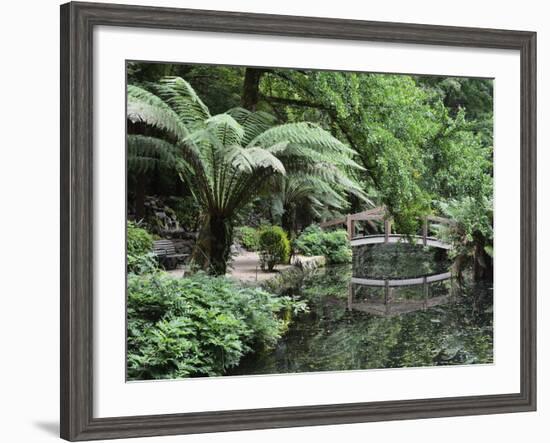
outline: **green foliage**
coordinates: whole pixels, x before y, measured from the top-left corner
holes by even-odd
[[[128,273],[132,273],[137,275],[148,274],[158,271],[158,264],[157,260],[152,252],[149,252],[144,254],[127,254],[127,265]]]
[[[140,274],[154,272],[157,268],[157,264],[152,252],[153,238],[151,234],[146,230],[139,227],[135,222],[127,221],[127,268],[129,273]]]
[[[419,218],[438,210],[438,203],[472,197],[479,201],[492,197],[492,158],[493,84],[491,80],[479,79],[277,69],[261,69],[256,90],[257,102],[245,110],[243,100],[247,86],[245,74],[252,69],[187,65],[157,65],[134,63],[129,66],[128,113],[131,128],[128,141],[130,173],[137,173],[152,165],[170,166],[178,170],[206,220],[214,220],[222,213],[225,227],[211,230],[204,224],[201,249],[213,259],[211,250],[219,250],[215,265],[219,273],[224,272],[233,224],[249,224],[237,220],[244,207],[260,197],[268,207],[256,218],[269,218],[269,223],[280,225],[292,236],[309,223],[344,213],[358,212],[372,205],[366,196],[387,207],[400,233],[414,235],[420,227]],[[224,248],[215,248],[215,232],[228,232],[227,236],[216,239],[226,244]]]
[[[172,197],[168,203],[175,213],[177,219],[181,227],[190,232],[194,232],[197,230],[200,223],[200,208],[192,196],[188,196],[184,197]]]
[[[362,166],[367,170],[362,173],[365,179],[376,188],[381,203],[385,204],[396,218],[404,208],[429,206],[430,200],[429,195],[421,186],[421,178],[425,171],[421,158],[424,145],[439,132],[441,124],[441,110],[430,104],[428,94],[418,87],[413,77],[398,75],[363,74],[346,72],[313,72],[276,70],[266,78],[266,89],[271,90],[270,94],[290,100],[300,106],[291,109],[290,119],[300,119],[306,116],[316,120],[321,119],[337,137],[349,144],[359,155]],[[317,114],[314,118],[313,109]]]
[[[309,256],[322,255],[326,257],[327,263],[334,264],[350,263],[352,258],[352,253],[346,230],[323,231],[318,225],[311,225],[304,230],[294,242],[294,247],[296,252]]]
[[[350,172],[363,168],[352,159],[355,152],[319,125],[308,122],[296,122],[274,125],[275,117],[261,111],[253,112],[240,108],[231,109],[225,113],[213,115],[189,83],[182,78],[173,76],[164,78],[146,87],[134,84],[128,84],[127,117],[131,124],[146,126],[159,133],[158,137],[136,137],[129,135],[133,145],[140,145],[134,150],[146,155],[149,151],[170,152],[169,144],[177,154],[173,159],[174,165],[205,217],[198,246],[204,253],[194,259],[207,258],[203,265],[216,275],[225,273],[232,237],[233,222],[240,210],[257,197],[273,178],[291,173],[302,173],[324,181],[326,185],[341,189],[360,197],[365,195]]]
[[[227,369],[236,365],[245,354],[255,349],[273,346],[284,331],[287,323],[278,316],[286,309],[301,311],[305,309],[304,303],[295,302],[288,297],[277,297],[260,288],[242,287],[224,277],[212,278],[200,273],[190,278],[175,279],[159,273],[145,276],[129,275],[128,283],[128,378],[132,380],[155,379],[170,379],[182,377],[223,375]]]
[[[134,222],[128,221],[127,224],[127,253],[134,255],[140,255],[145,254],[152,251],[153,239],[151,235],[145,229],[141,228]]]
[[[260,232],[259,229],[247,226],[242,226],[235,229],[235,240],[241,244],[244,248],[250,251],[257,251],[259,248],[259,236]]]
[[[286,233],[280,226],[267,226],[260,229],[259,237],[260,264],[262,269],[263,270],[273,271],[275,265],[288,263],[290,256],[290,242]]]
[[[450,226],[442,226],[440,230],[442,236],[453,243],[454,248],[451,254],[455,261],[456,272],[460,275],[467,266],[472,265],[474,272],[474,278],[478,279],[492,275],[493,215],[493,199],[483,198],[479,200],[471,197],[466,197],[461,200],[454,200],[442,205],[442,211],[457,223]]]

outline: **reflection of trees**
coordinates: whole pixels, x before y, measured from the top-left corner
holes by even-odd
[[[397,244],[385,244],[354,247],[353,266],[353,272],[354,276],[359,277],[369,276],[375,278],[397,278],[410,277],[440,273],[446,271],[450,266],[451,262],[447,259],[445,251],[435,248],[424,248],[418,245],[413,245],[406,243],[401,243]]]

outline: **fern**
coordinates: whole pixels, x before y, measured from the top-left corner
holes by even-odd
[[[137,86],[128,85],[127,91],[128,95],[127,100],[127,118],[133,122],[144,122],[149,125],[157,127],[170,133],[179,139],[185,138],[188,134],[188,130],[171,107],[161,99],[150,92],[143,89]]]
[[[206,222],[200,242],[215,273],[224,273],[231,237],[231,221],[236,213],[257,196],[262,189],[269,185],[279,193],[280,206],[284,212],[289,203],[301,203],[310,208],[314,214],[321,215],[325,209],[334,210],[342,209],[346,203],[346,194],[351,193],[366,201],[366,196],[354,177],[355,172],[362,169],[353,159],[355,152],[322,128],[311,123],[297,123],[276,125],[275,117],[264,112],[252,112],[236,107],[224,113],[213,116],[188,82],[178,77],[166,77],[159,83],[144,88],[132,85],[128,86],[128,120],[143,122],[166,133],[166,139],[133,135],[128,135],[129,167],[145,172],[154,165],[172,164],[180,173],[204,213]],[[225,227],[216,229],[218,238],[213,241],[211,231],[213,220],[221,220]],[[212,241],[224,243],[220,257],[220,247],[213,252]]]
[[[170,143],[158,138],[145,136],[136,134],[129,134],[127,138],[127,147],[128,165],[130,169],[140,173],[144,173],[148,172],[157,166],[170,167],[177,163],[178,156],[176,147]]]

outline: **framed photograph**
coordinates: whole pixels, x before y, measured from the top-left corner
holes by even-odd
[[[536,36],[533,32],[70,2],[61,6],[61,437],[70,441],[531,411],[536,409]]]

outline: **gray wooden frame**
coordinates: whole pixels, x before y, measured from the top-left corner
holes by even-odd
[[[128,6],[91,3],[70,3],[61,6],[61,302],[61,437],[72,441],[83,440],[318,425],[526,411],[536,410],[536,400],[536,34],[532,32],[466,28],[258,14]],[[521,60],[521,171],[521,310],[521,392],[492,395],[278,408],[102,418],[93,418],[93,354],[92,331],[93,277],[92,115],[92,32],[97,25],[238,33],[442,45],[478,48],[510,49],[519,51]]]

